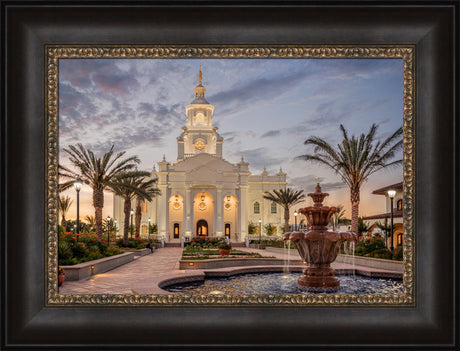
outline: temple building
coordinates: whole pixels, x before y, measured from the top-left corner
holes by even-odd
[[[248,233],[248,223],[253,222],[258,230],[269,224],[275,227],[275,232],[280,233],[280,227],[284,225],[284,213],[282,207],[262,198],[265,192],[287,187],[286,174],[280,169],[279,173],[270,176],[265,169],[260,175],[252,175],[249,169],[249,165],[242,156],[239,163],[233,164],[223,159],[223,149],[224,139],[217,131],[217,127],[213,126],[214,108],[205,98],[206,89],[202,84],[202,73],[200,68],[199,75],[199,83],[195,89],[195,98],[185,109],[186,123],[177,139],[177,159],[171,163],[164,158],[158,164],[158,171],[154,168],[151,176],[158,179],[158,187],[161,191],[161,195],[142,205],[141,236],[148,236],[149,223],[157,225],[158,235],[164,237],[166,242],[180,242],[182,238],[186,240],[198,235],[218,237],[227,236],[233,242],[244,241]],[[114,195],[114,219],[117,219],[121,235],[124,222],[123,199]]]

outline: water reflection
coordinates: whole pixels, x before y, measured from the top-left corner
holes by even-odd
[[[269,274],[250,274],[240,275],[224,278],[207,279],[203,282],[191,282],[172,285],[162,288],[170,292],[189,294],[291,294],[308,293],[297,289],[297,283],[300,273],[273,273]],[[399,294],[403,293],[403,287],[402,280],[384,279],[371,278],[359,276],[354,280],[352,275],[343,275],[338,277],[340,281],[340,289],[336,294]]]

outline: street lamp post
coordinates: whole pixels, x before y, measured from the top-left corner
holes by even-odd
[[[389,190],[388,193],[389,196],[391,201],[391,222],[390,226],[391,239],[390,244],[391,242],[391,246],[390,248],[392,252],[394,250],[393,239],[393,202],[396,192],[395,190]]]
[[[295,226],[294,231],[297,231],[297,217],[298,213],[295,209],[294,215],[295,219]]]
[[[260,250],[261,238],[261,223],[262,221],[259,217],[259,243],[258,247]]]
[[[109,215],[107,218],[107,224],[108,240],[108,244],[110,247],[110,231],[109,227],[110,221],[111,219]]]
[[[132,238],[134,229],[133,226],[133,216],[134,212],[132,209],[130,213],[131,213],[131,238]]]
[[[76,229],[76,233],[79,233],[80,224],[79,221],[79,193],[82,187],[82,183],[79,177],[77,177],[73,184],[75,189],[77,193],[77,214]]]

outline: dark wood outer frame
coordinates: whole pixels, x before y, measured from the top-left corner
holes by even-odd
[[[454,348],[454,229],[454,140],[454,16],[456,2],[445,2],[440,6],[427,6],[410,2],[415,6],[393,5],[380,6],[360,5],[349,6],[344,2],[328,6],[301,6],[299,2],[284,3],[227,5],[223,2],[207,3],[192,7],[174,3],[140,3],[136,6],[119,3],[55,3],[6,1],[2,3],[3,41],[3,80],[2,157],[2,246],[3,253],[2,288],[2,347],[87,346],[104,345],[110,348],[131,349],[139,348],[172,349],[182,346],[191,348],[218,345],[228,345],[267,350],[274,348],[340,348],[352,345],[373,348],[377,346],[400,349],[401,345],[416,349],[421,347]],[[417,290],[417,307],[302,307],[294,308],[272,307],[105,307],[45,307],[45,217],[45,187],[44,44],[153,44],[168,45],[277,44],[416,45],[417,69],[416,216]]]

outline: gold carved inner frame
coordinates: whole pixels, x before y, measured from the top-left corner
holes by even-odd
[[[46,210],[47,243],[46,248],[46,302],[48,306],[70,305],[125,305],[176,306],[180,305],[239,306],[251,305],[280,306],[318,305],[341,306],[369,305],[374,306],[415,306],[416,287],[415,236],[415,66],[415,45],[371,46],[239,46],[112,46],[64,46],[52,45],[45,48],[46,69],[45,74],[47,136],[46,145]],[[175,295],[81,294],[67,295],[59,294],[57,274],[58,268],[58,127],[58,89],[59,59],[66,58],[204,58],[243,58],[247,59],[270,58],[350,58],[395,58],[403,60],[403,223],[404,270],[403,275],[404,294],[328,294],[212,295]]]

